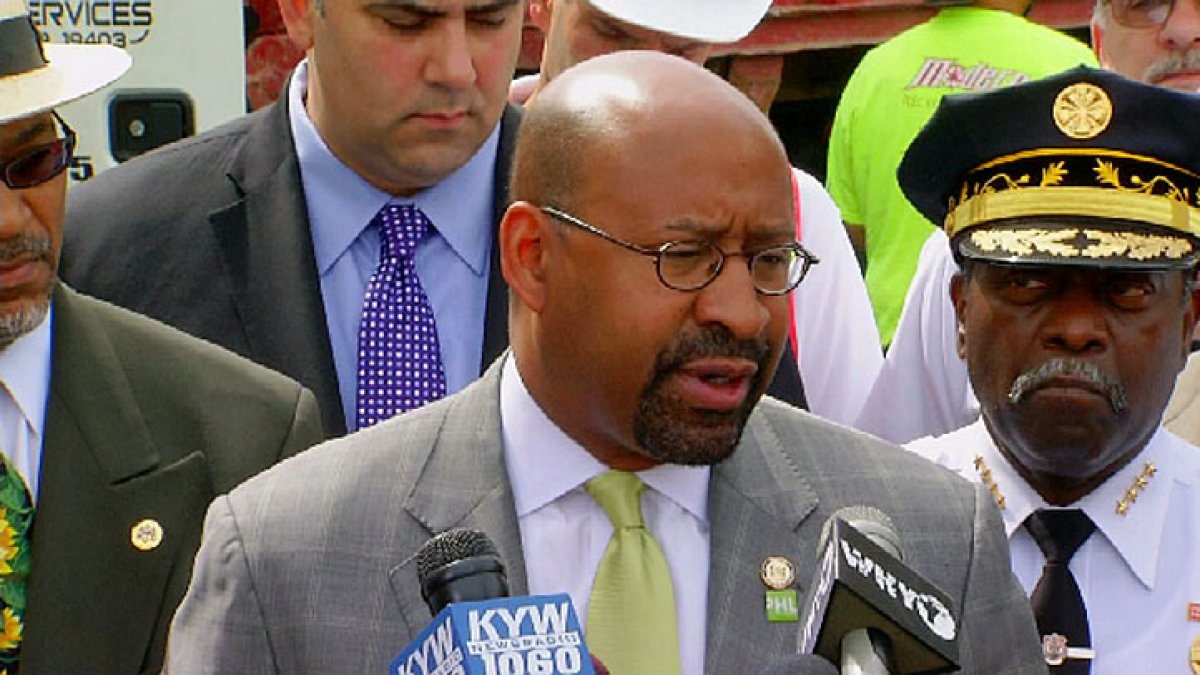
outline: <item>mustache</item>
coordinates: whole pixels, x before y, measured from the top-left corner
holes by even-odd
[[[760,366],[755,378],[761,378],[764,365],[769,357],[771,349],[770,344],[765,338],[746,340],[737,340],[724,326],[714,325],[681,336],[658,356],[654,371],[663,373],[677,369],[689,362],[697,359],[719,357],[737,358],[752,361]]]
[[[1200,49],[1189,49],[1183,52],[1174,52],[1168,57],[1154,63],[1147,68],[1144,74],[1144,80],[1153,82],[1178,73],[1200,71]]]
[[[0,263],[6,263],[15,261],[20,258],[30,256],[52,263],[53,247],[50,237],[44,234],[37,234],[22,232],[10,238],[0,240]]]
[[[1128,400],[1126,388],[1117,378],[1105,372],[1093,363],[1088,361],[1062,358],[1055,358],[1028,370],[1015,379],[1007,396],[1011,404],[1019,404],[1035,391],[1043,387],[1056,378],[1067,376],[1081,379],[1097,391],[1102,393],[1108,398],[1110,406],[1114,412],[1121,413],[1127,408]]]

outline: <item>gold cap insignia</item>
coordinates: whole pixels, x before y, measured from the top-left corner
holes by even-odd
[[[1095,138],[1108,127],[1112,119],[1113,109],[1111,99],[1103,89],[1093,84],[1080,82],[1073,84],[1063,89],[1056,97],[1053,107],[1053,118],[1058,129],[1071,139],[1084,140]]]
[[[768,588],[775,590],[781,590],[791,587],[795,581],[795,566],[790,560],[781,556],[769,556],[764,561],[760,570],[761,579]]]
[[[164,537],[164,531],[161,525],[155,519],[143,519],[131,528],[130,539],[133,546],[138,550],[144,552],[150,551],[158,547],[161,543]]]

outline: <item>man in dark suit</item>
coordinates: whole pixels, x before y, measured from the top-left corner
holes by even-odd
[[[433,312],[446,390],[453,392],[475,378],[506,345],[506,296],[494,255],[494,230],[504,206],[512,141],[520,116],[506,106],[506,95],[518,54],[523,13],[522,0],[439,0],[417,4],[381,5],[360,0],[279,0],[290,38],[307,54],[280,100],[263,110],[107,172],[72,191],[61,275],[77,289],[164,321],[298,379],[318,395],[327,437],[359,427],[360,319],[369,282],[380,261],[382,226],[375,217],[388,205],[415,205],[432,221],[431,230],[417,246],[412,262]]]
[[[505,205],[511,148],[520,113],[504,105],[520,43],[523,3],[519,0],[450,0],[388,5],[358,0],[279,0],[290,38],[308,53],[280,100],[266,109],[103,174],[72,192],[64,250],[63,279],[83,291],[167,322],[298,379],[318,395],[327,436],[336,436],[410,407],[396,404],[365,420],[360,407],[371,395],[359,367],[370,360],[365,300],[383,251],[378,215],[390,205],[417,206],[433,225],[413,254],[412,264],[433,316],[444,392],[454,392],[476,378],[506,345],[507,298],[495,253],[495,229]],[[802,401],[798,373],[791,367],[787,400]],[[401,377],[415,359],[401,357],[383,377]],[[398,326],[413,326],[416,321],[404,317]],[[425,370],[413,376],[425,384]]]
[[[810,259],[795,237],[788,159],[769,122],[745,96],[700,66],[659,53],[626,51],[590,59],[552,81],[526,115],[514,163],[513,196],[498,235],[504,275],[512,290],[511,351],[472,386],[442,401],[311,450],[213,501],[189,593],[176,616],[167,650],[170,673],[378,673],[431,619],[420,595],[414,554],[432,534],[454,527],[480,528],[498,545],[514,593],[568,592],[583,615],[588,643],[615,674],[645,675],[742,673],[796,650],[798,624],[767,620],[766,583],[796,587],[761,574],[766,560],[810,580],[816,568],[819,531],[832,513],[845,505],[868,504],[892,515],[912,566],[948,593],[961,612],[958,628],[964,673],[1044,673],[1028,603],[1009,570],[999,514],[986,491],[890,445],[761,397],[780,359],[787,333],[789,293],[804,279]],[[616,526],[639,537],[648,583],[603,584],[623,566],[606,553],[621,511],[645,520]],[[614,482],[627,489],[625,507],[608,504]]]
[[[28,674],[157,672],[162,663],[166,631],[174,609],[185,590],[205,508],[215,495],[320,439],[319,415],[313,395],[294,381],[166,326],[76,293],[55,279],[65,207],[66,167],[71,161],[75,135],[52,110],[113,80],[129,67],[129,55],[112,47],[40,44],[22,0],[0,0],[0,181],[0,484],[0,671]]]

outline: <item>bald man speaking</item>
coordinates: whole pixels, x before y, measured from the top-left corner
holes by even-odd
[[[945,591],[961,609],[959,636],[965,672],[1042,672],[1029,605],[1010,574],[998,512],[985,492],[921,459],[763,396],[787,339],[789,293],[804,282],[812,257],[795,238],[788,159],[768,120],[745,96],[702,67],[658,53],[627,52],[595,58],[568,70],[545,88],[525,118],[517,148],[511,198],[499,238],[504,275],[511,289],[511,350],[464,392],[316,449],[213,503],[188,596],[177,614],[168,646],[170,673],[378,673],[432,618],[421,598],[414,554],[432,535],[457,526],[483,530],[498,546],[513,594],[569,593],[585,624],[588,645],[616,675],[728,674],[796,651],[798,624],[766,615],[766,582],[791,589],[814,574],[821,526],[837,508],[864,503],[889,514],[908,549],[907,563]],[[620,575],[630,561],[608,549],[636,535],[644,586]],[[794,570],[791,581],[760,573],[767,562]]]

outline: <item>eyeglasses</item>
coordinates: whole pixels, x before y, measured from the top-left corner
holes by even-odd
[[[1110,0],[1112,16],[1116,22],[1128,28],[1137,29],[1155,28],[1164,25],[1174,8],[1175,0]]]
[[[52,114],[61,126],[64,137],[36,147],[11,160],[0,162],[0,180],[12,190],[31,188],[49,181],[63,171],[69,164],[73,155],[76,139],[75,133],[56,112]]]
[[[541,211],[554,218],[632,251],[655,259],[658,277],[665,286],[679,291],[695,291],[704,288],[717,278],[729,256],[745,257],[756,290],[765,295],[783,295],[797,287],[813,265],[819,262],[818,258],[797,242],[773,246],[753,252],[727,253],[710,241],[671,241],[655,247],[645,247],[622,240],[570,214],[553,207],[540,207]]]

